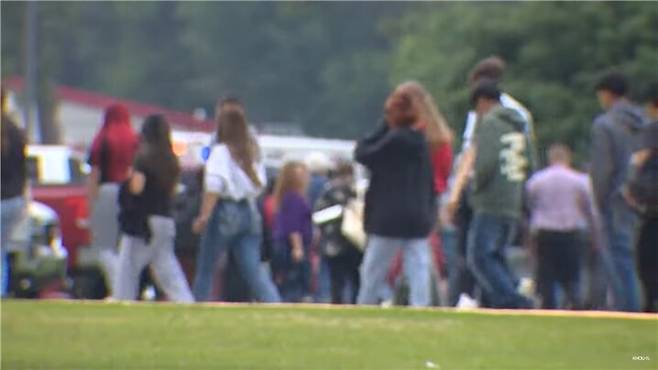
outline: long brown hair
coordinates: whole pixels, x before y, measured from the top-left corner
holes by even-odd
[[[285,194],[292,191],[304,196],[305,194],[305,185],[303,180],[299,175],[299,170],[308,171],[304,163],[297,161],[288,161],[283,166],[278,174],[274,190],[274,206],[275,210],[278,210]]]
[[[414,109],[418,112],[419,118],[425,125],[425,134],[427,141],[432,149],[436,149],[440,145],[446,143],[451,143],[453,139],[453,133],[446,120],[437,107],[431,94],[419,83],[415,81],[408,81],[398,86],[396,90],[405,93],[411,98]]]
[[[170,136],[170,127],[165,118],[161,115],[150,115],[144,122],[141,132],[141,142],[135,160],[136,167],[140,167],[148,169],[154,176],[156,182],[169,193],[173,193],[174,187],[176,186],[180,172],[180,167],[178,159],[173,151]]]
[[[217,136],[219,140],[227,146],[232,157],[256,187],[262,187],[263,185],[254,168],[254,164],[260,155],[258,145],[252,135],[250,135],[245,115],[242,111],[235,109],[221,111],[217,119]]]

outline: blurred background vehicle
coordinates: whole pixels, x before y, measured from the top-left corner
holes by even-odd
[[[67,268],[70,281],[69,287],[74,298],[100,299],[105,297],[107,290],[101,273],[96,261],[96,253],[89,248],[90,240],[88,225],[88,204],[86,182],[86,177],[89,172],[89,167],[86,162],[84,152],[75,150],[65,145],[27,145],[27,155],[28,175],[30,182],[31,197],[36,201],[49,206],[56,214],[60,222],[62,243],[65,247],[67,252]]]
[[[68,297],[67,291],[70,284],[67,278],[67,251],[62,243],[59,219],[55,211],[45,204],[35,201],[29,201],[25,214],[11,237],[8,250],[10,271],[9,295],[18,298],[59,298]]]
[[[84,159],[84,154],[63,145],[28,145],[27,152],[28,177],[30,182],[31,195],[33,199],[47,205],[53,209],[59,217],[61,224],[63,243],[69,252],[68,267],[74,267],[77,262],[78,252],[80,248],[89,244],[87,197],[86,177],[89,172],[89,168]]]

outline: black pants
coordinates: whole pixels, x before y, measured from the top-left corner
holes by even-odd
[[[658,217],[642,218],[638,232],[636,249],[638,273],[643,286],[644,300],[645,304],[644,309],[647,312],[656,312],[658,308],[656,304],[658,299]]]
[[[581,267],[581,256],[584,240],[580,231],[561,232],[540,230],[537,235],[537,287],[541,300],[541,309],[557,309],[556,284],[560,285],[565,293],[571,309],[581,309],[581,301],[579,289],[579,279]]]
[[[347,246],[341,254],[327,259],[328,261],[331,285],[331,298],[333,304],[351,303],[352,304],[356,303],[356,300],[360,286],[360,282],[359,267],[362,260],[363,254],[354,247]],[[351,284],[351,296],[349,302],[344,302],[343,298],[345,289],[348,283]]]
[[[459,264],[458,265],[458,279],[459,293],[467,293],[470,297],[475,297],[476,280],[467,265],[467,258],[466,253],[469,228],[473,217],[473,211],[468,203],[469,191],[465,190],[462,196],[456,216],[456,224],[458,231],[457,238],[458,248],[457,246]],[[454,306],[457,302],[450,302]],[[458,300],[459,294],[456,297]]]
[[[310,288],[311,267],[309,256],[310,246],[304,246],[304,257],[302,261],[294,261],[292,255],[292,249],[288,243],[279,241],[273,244],[271,266],[275,284],[277,287],[281,296],[282,302],[297,303],[309,297],[311,293]]]

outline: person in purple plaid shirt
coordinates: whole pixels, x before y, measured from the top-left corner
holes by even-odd
[[[537,249],[537,286],[541,301],[541,308],[552,309],[559,307],[556,297],[556,283],[564,290],[568,303],[568,307],[576,309],[581,308],[581,295],[579,290],[581,265],[586,241],[584,227],[588,227],[595,241],[593,245],[598,247],[599,223],[596,215],[592,194],[587,183],[582,180],[582,174],[571,168],[571,154],[569,148],[562,144],[554,144],[549,149],[550,166],[536,173],[526,184],[528,201],[531,213],[531,226]]]

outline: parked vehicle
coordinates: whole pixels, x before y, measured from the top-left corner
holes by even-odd
[[[28,172],[30,180],[31,195],[33,199],[51,207],[57,215],[60,221],[62,243],[66,248],[68,257],[67,261],[68,273],[72,283],[71,290],[75,298],[100,299],[105,297],[107,291],[103,277],[97,264],[96,253],[90,247],[90,237],[88,227],[88,203],[86,183],[86,178],[90,170],[85,160],[85,154],[62,145],[28,145],[27,150]]]
[[[87,203],[86,176],[89,171],[82,153],[78,153],[66,146],[56,145],[28,145],[27,150],[28,172],[30,181],[31,195],[33,199],[51,207],[58,214],[61,225],[63,243],[68,251],[68,264],[71,268],[76,266],[79,248],[89,244],[89,233],[87,227]]]
[[[66,278],[67,266],[67,252],[62,243],[59,220],[54,210],[43,203],[30,200],[24,217],[19,223],[11,237],[8,250],[11,275],[10,278],[9,295],[18,298],[39,298],[68,296],[64,293],[67,288]]]

